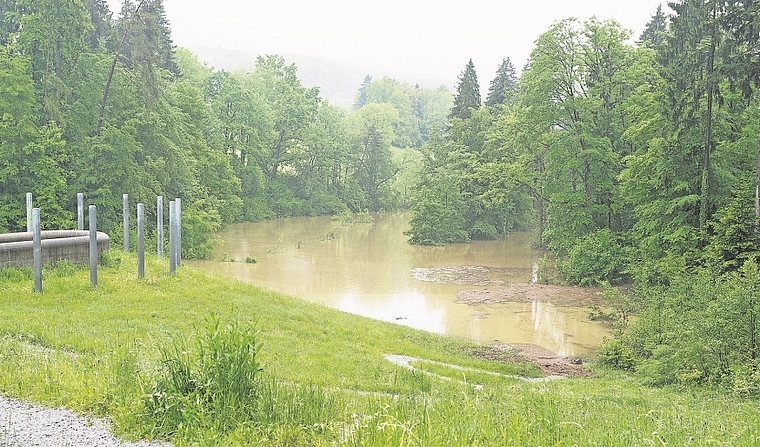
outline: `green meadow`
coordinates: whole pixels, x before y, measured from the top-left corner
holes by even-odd
[[[165,260],[147,259],[146,277],[138,281],[132,255],[109,255],[99,273],[99,287],[89,285],[89,271],[65,264],[45,272],[44,293],[35,294],[30,271],[0,270],[0,394],[52,406],[66,406],[78,412],[109,418],[116,433],[125,439],[168,439],[176,445],[291,446],[688,446],[712,445],[751,446],[760,444],[760,406],[755,400],[744,400],[716,389],[654,388],[642,385],[634,375],[593,367],[594,378],[528,382],[520,378],[541,376],[535,365],[497,362],[477,358],[480,346],[470,341],[442,336],[355,316],[184,266],[170,277]],[[387,353],[415,357],[414,369],[399,366],[385,359]]]

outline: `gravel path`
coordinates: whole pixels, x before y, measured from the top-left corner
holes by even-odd
[[[163,442],[120,442],[110,432],[109,425],[105,420],[80,416],[70,410],[63,408],[54,409],[41,407],[17,400],[0,396],[0,447],[170,447],[171,443]]]

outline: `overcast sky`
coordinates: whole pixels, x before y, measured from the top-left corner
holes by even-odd
[[[660,0],[383,0],[369,2],[358,0],[164,0],[167,17],[171,25],[173,39],[176,45],[191,49],[199,47],[220,47],[260,54],[299,54],[329,58],[352,65],[425,78],[449,79],[452,86],[468,60],[472,58],[481,81],[492,78],[503,58],[509,57],[518,70],[525,64],[535,41],[555,21],[569,17],[585,20],[594,15],[601,19],[614,19],[633,32],[633,37],[637,38],[660,3],[668,13],[667,3]],[[119,13],[121,0],[108,0],[112,10]]]

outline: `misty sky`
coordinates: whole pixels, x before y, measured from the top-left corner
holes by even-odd
[[[633,32],[633,37],[637,38],[660,3],[668,13],[667,3],[659,0],[384,0],[371,2],[352,0],[264,0],[165,0],[164,4],[175,44],[191,49],[199,47],[218,47],[260,54],[301,54],[328,58],[375,71],[386,70],[390,74],[405,73],[412,82],[414,77],[447,80],[446,84],[453,85],[468,60],[472,58],[481,81],[492,78],[502,59],[508,56],[518,70],[526,63],[535,40],[555,21],[569,17],[585,20],[594,15],[601,19],[614,19]],[[108,0],[112,10],[119,13],[121,0]]]

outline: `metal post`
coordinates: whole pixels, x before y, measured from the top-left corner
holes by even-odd
[[[129,207],[128,194],[123,194],[123,252],[129,252]]]
[[[90,277],[92,287],[97,287],[98,280],[97,277],[98,255],[97,236],[97,213],[95,205],[89,205],[89,249]]]
[[[164,241],[163,215],[163,197],[158,195],[156,208],[157,214],[157,253],[158,257],[163,257]]]
[[[78,226],[77,227],[78,231],[84,231],[84,202],[83,193],[77,193],[77,222]]]
[[[176,262],[177,268],[181,266],[182,239],[181,222],[181,198],[175,198],[176,216],[176,227],[177,241],[175,249],[176,251]]]
[[[32,218],[33,200],[32,193],[26,193],[26,200],[27,222],[27,232],[33,232]]]
[[[32,213],[33,252],[34,284],[34,290],[38,293],[42,293],[42,265],[41,242],[40,208],[33,208]]]
[[[137,203],[137,245],[138,267],[138,278],[144,278],[145,270],[145,261],[144,226],[145,211],[143,203]]]
[[[176,271],[176,242],[177,237],[176,232],[176,206],[175,201],[169,201],[169,257],[170,273],[173,275]]]

